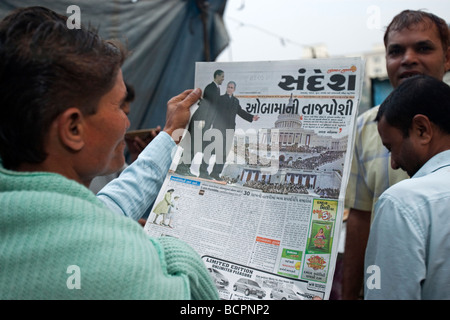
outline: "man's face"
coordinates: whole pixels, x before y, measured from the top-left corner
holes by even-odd
[[[409,135],[408,137],[404,137],[403,132],[399,129],[388,124],[384,116],[383,116],[378,123],[378,129],[383,145],[391,152],[391,166],[394,170],[399,169],[403,169],[411,177],[421,168],[422,164],[420,161],[421,157],[416,146],[417,145],[413,135]]]
[[[216,76],[215,81],[218,85],[221,85],[224,80],[224,73],[221,74]]]
[[[442,80],[445,73],[450,64],[450,49],[444,52],[437,28],[434,24],[431,27],[427,24],[422,23],[397,31],[393,31],[389,32],[386,46],[386,63],[387,71],[391,84],[395,88],[405,79],[413,75],[420,74],[425,74],[436,78]]]
[[[235,85],[233,83],[229,83],[227,86],[227,89],[226,90],[228,95],[232,95],[234,93],[235,89]]]
[[[89,165],[94,175],[103,175],[112,173],[118,171],[125,164],[124,153],[125,144],[124,135],[130,124],[129,120],[122,108],[124,100],[126,96],[126,88],[124,84],[121,71],[119,70],[114,87],[100,99],[98,109],[96,113],[86,117],[86,138],[87,143],[86,145],[87,161],[86,165]]]

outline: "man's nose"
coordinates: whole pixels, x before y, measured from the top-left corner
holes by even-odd
[[[417,54],[413,48],[409,48],[405,50],[402,61],[402,64],[412,64],[417,63]]]

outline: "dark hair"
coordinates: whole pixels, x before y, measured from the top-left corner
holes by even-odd
[[[433,24],[436,25],[439,35],[444,51],[446,51],[449,46],[450,42],[450,34],[449,27],[445,21],[441,18],[431,13],[426,12],[419,10],[404,10],[395,16],[387,28],[384,35],[384,41],[385,47],[387,44],[390,31],[397,31],[424,23],[431,27]]]
[[[389,125],[399,129],[403,132],[404,137],[408,137],[413,117],[418,114],[422,114],[426,116],[444,132],[450,135],[450,87],[444,82],[430,76],[424,75],[417,75],[403,81],[381,104],[377,114],[376,121],[379,121],[384,116]]]
[[[214,73],[214,79],[218,76],[224,74],[224,71],[219,69],[220,70],[216,70]]]
[[[0,154],[5,168],[14,169],[23,162],[40,163],[47,157],[44,147],[44,139],[52,122],[63,112],[71,107],[76,107],[84,114],[96,113],[99,99],[113,87],[116,75],[126,56],[126,51],[120,43],[102,40],[95,30],[83,26],[79,29],[69,29],[66,24],[67,17],[43,7],[30,7],[15,10],[0,22]]]

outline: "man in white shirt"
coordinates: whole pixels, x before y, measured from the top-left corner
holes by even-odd
[[[422,75],[405,80],[382,104],[377,115],[378,129],[384,146],[391,152],[391,168],[404,170],[412,177],[396,184],[385,191],[375,205],[375,215],[368,242],[365,260],[366,276],[365,299],[450,299],[450,217],[449,213],[450,197],[450,87],[445,83],[433,77]]]

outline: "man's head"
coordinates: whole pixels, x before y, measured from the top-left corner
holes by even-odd
[[[391,153],[391,165],[393,169],[401,168],[411,176],[415,174],[426,161],[439,152],[450,149],[450,87],[443,82],[433,77],[424,75],[419,75],[404,80],[385,100],[381,105],[377,115],[378,129],[382,142]]]
[[[214,81],[219,85],[221,85],[224,80],[224,71],[222,70],[216,70],[214,73]]]
[[[386,50],[386,65],[389,78],[391,83],[394,88],[398,86],[403,80],[413,75],[420,74],[426,74],[442,80],[446,71],[450,69],[450,49],[449,44],[450,38],[448,26],[444,20],[432,14],[422,11],[406,10],[396,15],[387,28],[384,37],[384,42]]]
[[[226,91],[229,96],[230,94],[230,96],[234,94],[236,86],[236,83],[233,81],[229,81],[227,85]]]
[[[118,43],[102,40],[94,30],[84,28],[68,30],[66,23],[67,17],[41,7],[17,9],[0,22],[0,154],[4,167],[15,170],[41,165],[47,160],[69,155],[73,155],[73,162],[69,163],[77,170],[84,171],[76,166],[82,161],[101,174],[114,169],[109,167],[109,162],[113,156],[111,150],[106,150],[93,145],[104,138],[100,130],[110,133],[110,139],[116,139],[123,127],[128,127],[129,123],[119,105],[120,114],[115,111],[109,112],[107,108],[113,109],[113,105],[124,102],[126,91],[120,68],[126,56],[124,48]],[[107,115],[113,115],[109,120],[122,121],[120,125],[107,123]],[[100,150],[108,153],[99,157]],[[99,114],[100,106],[105,106],[104,110]],[[109,147],[115,144],[112,140]]]

